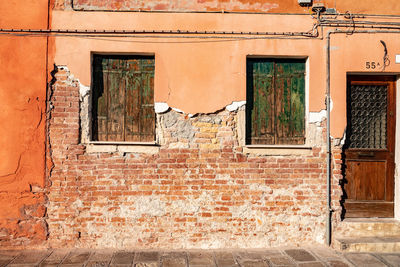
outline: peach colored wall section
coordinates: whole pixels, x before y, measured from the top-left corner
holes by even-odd
[[[342,137],[346,126],[346,74],[373,74],[377,75],[384,74],[393,74],[398,75],[400,72],[400,64],[396,64],[395,59],[396,54],[400,54],[400,40],[397,34],[355,34],[351,35],[345,34],[333,34],[331,37],[331,94],[333,101],[333,107],[331,116],[332,136],[337,137]],[[380,41],[384,41],[387,46],[388,56],[390,63],[383,71],[383,64],[384,48]],[[367,67],[367,62],[374,62],[380,66],[373,69]]]
[[[92,53],[123,53],[154,54],[156,59],[155,102],[167,102],[169,106],[180,109],[187,113],[212,113],[235,101],[246,100],[246,57],[252,55],[270,57],[308,57],[309,97],[307,104],[310,112],[318,112],[325,108],[324,98],[326,87],[326,39],[319,38],[298,40],[290,39],[245,39],[238,40],[189,38],[145,38],[141,38],[96,38],[60,37],[56,38],[57,51],[54,62],[58,65],[66,65],[84,86],[90,86],[91,72],[90,59]],[[310,16],[296,15],[218,14],[180,13],[172,15],[167,13],[120,13],[96,12],[56,11],[53,22],[54,28],[67,29],[143,30],[238,31],[258,31],[303,32],[309,31],[315,21]],[[346,73],[400,73],[400,65],[395,63],[394,58],[399,42],[394,34],[344,35],[337,34],[332,36],[331,71],[333,108],[332,109],[332,135],[337,138],[342,137],[346,124]],[[367,61],[381,62],[383,57],[383,47],[379,40],[386,40],[391,63],[385,70],[365,68]],[[383,20],[369,17],[368,20]],[[374,12],[369,8],[368,13]],[[397,21],[395,17],[391,21]]]
[[[45,208],[45,197],[42,191],[45,185],[44,172],[45,142],[45,120],[46,72],[46,37],[21,37],[0,35],[0,104],[1,108],[0,117],[2,127],[0,129],[0,201],[1,205],[0,214],[0,247],[16,247],[42,243],[46,238],[46,226],[44,222]],[[23,1],[3,1],[0,5],[0,28],[47,28],[47,0],[33,1]]]
[[[280,13],[310,13],[310,7],[303,7],[299,5],[297,0],[218,0],[201,0],[197,1],[191,0],[153,0],[147,1],[127,0],[123,1],[119,0],[105,0],[101,1],[93,0],[72,0],[74,10],[96,10],[147,11],[186,11],[207,12],[211,11],[226,12],[257,12]],[[354,1],[342,0],[314,0],[314,3],[324,3],[325,7],[330,8],[335,8],[342,13],[349,11],[353,13],[374,14],[396,14],[395,11],[400,9],[400,3],[396,0],[387,0],[381,1],[367,0],[359,1],[354,5]],[[64,8],[69,5],[67,0],[57,0],[56,8]]]
[[[324,108],[323,101],[324,92],[320,90],[324,85],[324,65],[321,60],[324,52],[318,40],[278,40],[274,39],[256,40],[209,39],[149,38],[97,38],[57,37],[56,42],[57,51],[55,57],[55,65],[64,65],[68,67],[73,75],[85,86],[90,86],[91,53],[125,53],[154,54],[156,62],[155,79],[155,102],[166,102],[172,107],[180,109],[187,113],[210,113],[223,108],[234,101],[241,101],[246,99],[246,57],[250,55],[269,56],[283,56],[308,57],[313,78],[310,82],[313,96],[313,100],[310,104],[310,110],[319,111]],[[157,30],[165,29],[203,31],[201,30],[248,31],[309,31],[312,27],[312,21],[309,17],[301,16],[293,16],[291,21],[282,21],[282,16],[244,15],[240,14],[174,14],[124,13],[110,13],[54,12],[53,28],[92,29],[96,24],[96,29]]]

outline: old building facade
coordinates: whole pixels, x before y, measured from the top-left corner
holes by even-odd
[[[34,60],[42,64],[32,73],[29,65],[16,79],[22,83],[31,76],[42,80],[29,84],[33,97],[25,90],[18,95],[22,101],[38,101],[38,108],[19,105],[21,120],[13,121],[20,129],[20,140],[5,134],[4,144],[11,143],[23,152],[29,143],[33,156],[11,158],[4,168],[1,183],[4,199],[13,199],[0,219],[3,247],[29,247],[33,246],[106,248],[258,248],[292,244],[333,244],[349,232],[360,236],[351,220],[387,222],[397,225],[399,210],[396,164],[398,160],[397,81],[400,70],[400,30],[400,3],[388,0],[378,4],[367,1],[355,7],[346,1],[240,1],[118,1],[58,0],[33,8],[30,12],[46,19],[44,25],[15,25],[8,21],[1,22],[1,38],[44,48]],[[8,77],[4,77],[4,95],[17,86]],[[3,46],[2,60],[10,50],[24,59],[26,52]],[[11,99],[3,106],[16,108],[15,99]],[[24,224],[36,226],[25,233]],[[14,3],[9,6],[19,11],[20,5]],[[21,189],[13,194],[17,181]]]

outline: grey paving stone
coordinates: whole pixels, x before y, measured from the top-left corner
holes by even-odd
[[[11,259],[0,259],[0,267],[3,267],[7,265],[13,258],[9,258]]]
[[[145,252],[137,252],[135,256],[135,262],[150,262],[159,261],[160,257],[160,253],[156,251],[147,251]]]
[[[269,266],[267,262],[263,260],[250,260],[246,259],[241,261],[240,262],[240,266],[243,267],[267,267]]]
[[[184,251],[165,251],[162,253],[162,257],[167,258],[185,258],[187,257],[187,253]]]
[[[111,259],[115,251],[111,249],[105,249],[101,250],[96,250],[93,252],[92,253],[89,259],[89,261],[105,261],[110,260],[111,262]]]
[[[87,267],[98,267],[109,266],[110,264],[110,262],[108,261],[90,261],[84,266]]]
[[[267,260],[274,266],[295,266],[295,264],[291,258],[287,256],[283,255],[273,255],[275,256],[267,257]]]
[[[161,266],[166,267],[183,267],[187,265],[186,261],[187,257],[187,256],[186,252],[179,252],[173,251],[175,252],[165,252],[162,254],[161,261]]]
[[[110,263],[112,259],[112,257],[114,253],[112,250],[96,250],[90,257],[85,267],[96,267],[109,266]]]
[[[348,260],[356,266],[361,266],[365,267],[372,266],[377,267],[382,266],[386,266],[385,264],[372,255],[368,253],[349,253],[345,254],[345,256]]]
[[[39,264],[39,267],[45,267],[56,266],[62,262],[63,260],[70,252],[69,250],[54,250],[52,253]]]
[[[0,250],[0,256],[9,256],[14,257],[22,253],[22,251],[20,250]]]
[[[340,255],[339,257],[338,253],[331,249],[327,248],[310,248],[307,250],[311,252],[319,258],[325,261],[326,260],[340,260]]]
[[[400,253],[398,254],[386,254],[381,253],[383,254],[379,254],[377,255],[383,259],[383,260],[391,265],[396,267],[400,267]]]
[[[4,267],[5,266],[13,260],[21,252],[15,251],[0,251],[0,267]]]
[[[298,266],[301,267],[325,267],[325,265],[323,263],[319,262],[302,262],[304,263],[299,263]]]
[[[131,265],[133,262],[135,254],[134,252],[121,251],[117,251],[116,253],[115,251],[111,264],[112,266],[125,265]]]
[[[237,258],[244,259],[248,259],[259,260],[264,259],[269,256],[278,255],[282,254],[277,250],[261,250],[263,251],[257,250],[258,251],[250,250],[244,250],[242,251],[237,251],[233,253]]]
[[[189,264],[190,267],[195,266],[215,266],[213,255],[213,253],[211,252],[188,252],[188,256]]]
[[[163,267],[186,267],[186,259],[181,257],[173,258],[167,257],[163,257],[161,261]]]
[[[50,251],[44,250],[38,251],[30,250],[28,251],[24,251],[15,258],[11,263],[7,265],[12,267],[22,265],[36,265],[38,264],[52,252]]]
[[[342,261],[338,260],[330,260],[332,261],[328,261],[327,264],[332,267],[346,267],[351,266],[346,263]]]
[[[227,252],[219,251],[214,253],[215,260],[218,267],[219,267],[238,266],[237,262],[236,262],[232,253],[231,252]]]
[[[290,250],[285,250],[285,253],[289,255],[291,257],[296,261],[300,262],[311,261],[316,261],[315,257],[310,254],[310,253],[303,249],[288,249]]]
[[[159,265],[159,263],[157,262],[138,262],[140,263],[135,263],[135,265],[133,266],[138,267],[158,267]]]
[[[69,266],[74,265],[81,266],[86,263],[90,256],[91,252],[86,250],[74,250],[69,253],[62,262],[60,266]]]

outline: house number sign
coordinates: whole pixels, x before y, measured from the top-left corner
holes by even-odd
[[[366,61],[365,64],[365,68],[368,69],[375,69],[381,66],[382,65],[378,62],[372,61]]]

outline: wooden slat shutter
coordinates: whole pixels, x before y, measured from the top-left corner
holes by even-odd
[[[248,77],[248,98],[247,104],[249,112],[248,113],[248,124],[249,128],[248,133],[250,136],[250,144],[274,144],[274,121],[275,117],[273,115],[274,97],[273,86],[273,66],[274,68],[273,61],[252,59],[248,61],[247,69]]]
[[[125,141],[138,141],[145,142],[154,140],[155,130],[154,94],[154,58],[141,58],[129,60],[129,68],[127,76],[127,111],[126,116],[127,126],[125,130]]]
[[[248,59],[247,64],[247,94],[246,117],[246,138],[248,144],[304,144],[305,140],[305,82],[304,78],[305,66],[304,60],[264,59]]]
[[[276,144],[305,144],[305,124],[305,82],[304,78],[305,66],[304,62],[293,60],[280,60],[275,63],[275,76],[276,120]]]
[[[97,141],[138,141],[145,142],[154,140],[155,130],[154,95],[154,58],[141,56],[109,56],[95,55],[93,63],[94,74],[93,79],[93,139]]]

